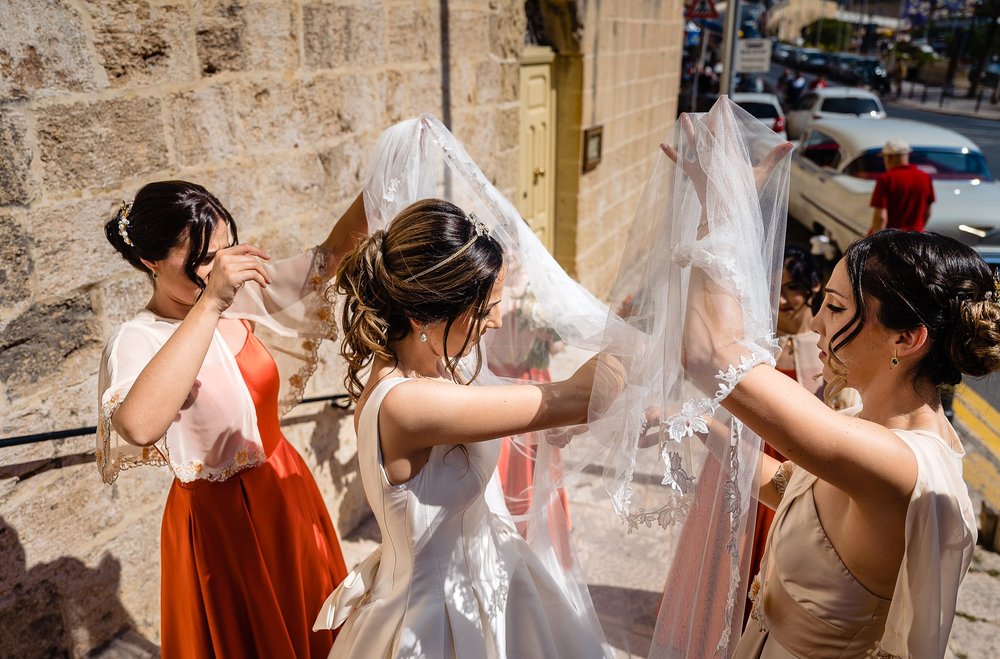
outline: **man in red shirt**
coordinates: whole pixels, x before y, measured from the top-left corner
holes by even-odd
[[[909,163],[910,146],[900,139],[889,139],[883,148],[882,153],[886,171],[878,177],[870,203],[874,210],[870,234],[885,228],[892,228],[909,231],[922,231],[930,214],[930,208],[935,199],[931,176]]]

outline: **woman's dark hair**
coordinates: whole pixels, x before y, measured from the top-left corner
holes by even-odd
[[[816,261],[808,251],[798,246],[790,245],[785,248],[783,258],[783,267],[789,274],[791,281],[806,295],[806,303],[816,314],[823,298],[816,292],[821,285],[822,277],[820,269]]]
[[[175,180],[149,183],[138,191],[130,208],[123,205],[105,225],[105,235],[114,248],[134,267],[151,275],[141,260],[158,261],[166,257],[169,251],[188,237],[191,241],[184,270],[193,283],[204,289],[205,283],[196,273],[196,269],[204,260],[209,250],[211,237],[219,221],[227,223],[234,245],[238,242],[237,227],[231,215],[215,196],[198,184]],[[126,242],[125,235],[131,243]]]
[[[876,319],[891,330],[907,330],[922,326],[927,328],[931,348],[916,368],[916,378],[925,378],[935,384],[958,384],[962,374],[979,377],[1000,369],[1000,303],[997,299],[996,281],[989,267],[973,249],[951,238],[932,233],[905,232],[888,228],[851,244],[845,255],[846,264],[856,310],[850,322],[830,338],[831,357],[857,336],[869,317],[868,301],[877,302]]]
[[[395,363],[396,357],[389,344],[411,333],[411,320],[421,324],[445,321],[444,339],[446,367],[457,382],[458,359],[472,342],[476,342],[476,368],[471,380],[478,375],[482,363],[478,340],[491,291],[504,263],[502,246],[490,236],[479,232],[473,221],[457,206],[444,200],[428,199],[415,202],[399,213],[386,230],[378,230],[361,242],[353,253],[343,259],[338,268],[334,290],[345,297],[342,315],[343,335],[341,353],[349,363],[344,385],[356,400],[364,389],[359,374],[377,356]],[[476,315],[458,356],[452,357],[447,352],[448,336],[455,320],[470,310]]]

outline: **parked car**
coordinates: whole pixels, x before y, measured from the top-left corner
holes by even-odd
[[[797,139],[813,121],[827,117],[847,115],[865,118],[882,119],[887,115],[877,95],[866,90],[847,87],[828,87],[811,90],[792,108],[786,113],[786,128],[790,139]]]
[[[772,61],[779,63],[790,63],[790,58],[794,55],[795,48],[790,45],[775,41],[773,42],[771,54]]]
[[[824,71],[829,55],[825,52],[815,48],[803,48],[798,53],[794,64],[803,71],[816,72],[820,72]]]
[[[991,174],[984,156],[975,143],[959,133],[929,124],[903,119],[886,119],[879,121],[839,118],[818,120],[807,128],[792,157],[789,202],[789,214],[808,227],[818,226],[841,250],[870,229],[873,213],[869,205],[876,177],[885,170],[880,149],[889,138],[898,138],[911,145],[910,162],[931,175],[936,198],[926,229],[948,235],[974,247],[989,261],[1000,263],[1000,187]]]
[[[768,93],[735,93],[730,96],[734,102],[773,130],[783,139],[787,139],[785,128],[785,120],[779,99],[776,95]]]

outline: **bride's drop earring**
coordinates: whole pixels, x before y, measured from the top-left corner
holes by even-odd
[[[428,325],[424,323],[422,330],[423,330],[419,335],[419,340],[422,342],[426,342],[428,341],[428,337],[427,333]]]
[[[890,361],[890,370],[899,364],[899,362],[898,356],[895,352],[894,354]]]

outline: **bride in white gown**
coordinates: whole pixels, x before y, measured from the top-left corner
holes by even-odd
[[[344,298],[342,355],[348,360],[347,387],[357,402],[355,418],[359,447],[359,468],[365,492],[382,532],[382,547],[362,563],[329,598],[316,626],[340,630],[330,657],[604,657],[603,637],[587,606],[572,600],[561,574],[552,574],[517,532],[493,480],[501,437],[585,421],[596,372],[607,373],[593,358],[566,381],[540,385],[463,386],[480,370],[479,338],[501,324],[500,304],[506,275],[503,249],[485,226],[449,202],[427,198],[404,209],[385,230],[376,231],[339,265],[336,288]],[[476,364],[464,374],[462,357]]]

